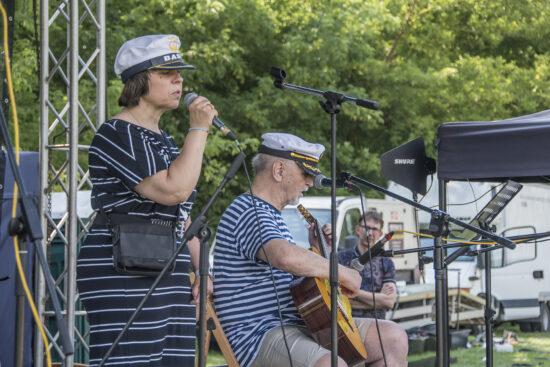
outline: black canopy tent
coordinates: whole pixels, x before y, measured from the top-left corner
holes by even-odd
[[[439,125],[437,134],[439,195],[439,209],[446,211],[446,182],[452,180],[499,181],[513,180],[517,182],[550,182],[550,109],[536,113],[500,121],[482,122],[449,122]],[[448,334],[447,301],[447,268],[449,257],[445,262],[441,256],[433,261],[436,272],[436,294],[439,298],[436,302],[436,325],[444,325],[437,329],[437,355],[438,366],[449,366]],[[486,292],[486,304],[491,305],[490,260],[490,252],[485,252]],[[486,310],[486,339],[488,344],[492,344],[492,310],[489,306]],[[487,367],[493,365],[492,348],[486,348]],[[456,253],[465,253],[469,249],[465,247]],[[441,246],[435,241],[436,247]]]
[[[438,150],[438,178],[445,181],[451,180],[503,181],[509,179],[519,182],[550,182],[550,109],[536,113],[506,120],[486,122],[449,122],[439,125],[436,142],[436,146]]]

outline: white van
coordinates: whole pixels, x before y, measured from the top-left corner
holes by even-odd
[[[548,265],[550,257],[550,243],[547,239],[531,243],[518,244],[514,250],[500,249],[491,252],[491,288],[497,322],[517,321],[522,331],[540,330],[550,331],[550,269]],[[517,236],[550,231],[550,186],[539,184],[526,184],[497,217],[493,223],[496,227],[498,233],[503,236]],[[482,257],[464,256],[448,265],[448,288],[468,288],[473,295],[483,295],[485,291],[485,271]],[[426,281],[434,282],[433,267],[425,266]]]
[[[354,232],[355,226],[359,219],[362,212],[360,196],[342,196],[336,198],[337,208],[337,219],[336,228],[333,232],[338,240],[339,249],[354,247],[358,240]],[[364,198],[365,211],[374,210],[382,213],[384,223],[383,232],[386,233],[391,230],[406,230],[415,231],[414,212],[410,206],[401,202],[378,199]],[[309,249],[308,232],[305,221],[295,206],[288,205],[283,211],[282,215],[297,244],[304,248]],[[416,253],[397,255],[392,258],[396,268],[396,279],[410,283],[418,282],[418,257]],[[323,196],[319,197],[302,197],[299,202],[323,225],[331,222],[331,197]],[[385,246],[386,250],[392,249],[396,250],[407,249],[417,247],[417,240],[413,235],[404,233],[395,233],[392,239]],[[213,253],[215,242],[210,249],[210,264],[213,265]]]
[[[336,230],[332,232],[336,235],[339,249],[354,247],[358,239],[353,231],[362,213],[360,196],[336,197],[336,207],[337,213]],[[400,202],[378,199],[364,198],[365,211],[375,210],[381,213],[384,221],[383,232],[403,230],[415,231],[414,211],[409,205]],[[295,206],[287,206],[283,211],[283,216],[297,244],[305,248],[309,248],[308,235],[305,222]],[[302,197],[299,202],[322,224],[331,223],[331,197],[324,196],[320,197]],[[418,263],[418,257],[416,253],[401,255],[396,255],[393,259],[396,269],[396,279],[405,281],[409,283],[415,282]],[[399,250],[417,247],[417,240],[413,235],[397,231],[386,246],[386,250]]]

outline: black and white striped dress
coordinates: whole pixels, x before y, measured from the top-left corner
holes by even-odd
[[[145,198],[131,190],[145,178],[167,168],[172,160],[179,154],[179,150],[171,138],[121,120],[109,120],[98,129],[89,151],[89,168],[93,184],[92,195],[92,206],[97,212],[100,202],[106,212],[124,213],[146,217],[174,220],[179,209],[178,231],[182,230],[182,221],[187,221],[195,196],[195,191],[186,202],[176,206],[165,206]],[[195,306],[190,304],[191,296],[189,275],[190,255],[186,247],[179,256],[173,273],[163,279],[139,316],[125,335],[105,365],[114,366],[193,366],[195,353]],[[112,238],[106,226],[93,225],[80,251],[77,266],[77,281],[80,297],[84,304],[90,324],[90,367],[99,363],[153,282],[154,278],[123,275],[115,272],[112,262]]]

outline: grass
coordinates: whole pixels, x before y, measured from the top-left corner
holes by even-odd
[[[504,330],[512,331],[518,335],[518,343],[513,346],[514,352],[510,353],[493,351],[493,366],[504,367],[509,367],[514,364],[535,366],[542,367],[550,367],[550,332],[539,332],[527,333],[519,331],[519,327],[507,323],[495,328],[494,332],[495,338],[501,337]],[[485,349],[480,346],[476,346],[472,348],[466,348],[454,349],[450,351],[451,358],[456,358],[456,362],[451,364],[452,367],[482,367],[486,366],[485,357],[486,353]],[[215,349],[211,349],[208,354],[207,366],[213,366],[226,364],[221,352]],[[435,352],[426,352],[419,354],[410,355],[408,359],[410,363],[435,356]],[[528,349],[533,351],[526,351],[520,352],[519,349]],[[420,362],[421,365],[428,367],[430,365]],[[470,335],[470,341],[473,342],[474,337]]]
[[[226,363],[225,359],[220,351],[213,349],[215,350],[210,350],[208,354],[206,366],[217,366],[226,364]]]
[[[513,345],[514,352],[501,352],[493,351],[493,366],[503,367],[515,364],[535,366],[545,366],[550,367],[550,332],[539,332],[527,333],[519,331],[519,327],[507,323],[495,328],[494,333],[495,338],[502,337],[504,330],[512,331],[517,334],[518,339],[518,343]],[[450,351],[451,359],[456,358],[456,362],[450,365],[454,367],[482,367],[486,366],[485,356],[487,351],[481,346],[475,346],[471,348],[464,348],[454,349]],[[412,362],[435,356],[435,352],[426,352],[421,354],[409,355],[408,361]],[[468,341],[473,342],[475,337],[470,336]],[[533,351],[518,351],[521,349],[528,349]]]

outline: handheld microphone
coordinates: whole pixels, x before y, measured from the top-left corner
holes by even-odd
[[[212,124],[222,132],[222,134],[226,136],[232,140],[237,140],[236,136],[230,130],[218,117],[214,117],[212,121]],[[195,93],[191,92],[192,93],[187,93],[184,98],[184,105],[187,107],[199,96]]]
[[[393,237],[394,232],[392,231],[387,234],[375,244],[375,245],[371,247],[370,252],[372,258],[376,257],[385,252],[383,248],[385,244]],[[352,260],[350,264],[352,268],[358,271],[362,271],[364,269],[364,265],[369,261],[369,252],[368,250],[359,257]]]
[[[315,188],[319,189],[328,188],[332,186],[332,179],[328,178],[325,176],[321,174],[317,174],[314,178],[313,184]],[[344,188],[350,190],[354,189],[355,185],[354,184],[342,179],[337,179],[336,182],[336,187],[339,188]]]

